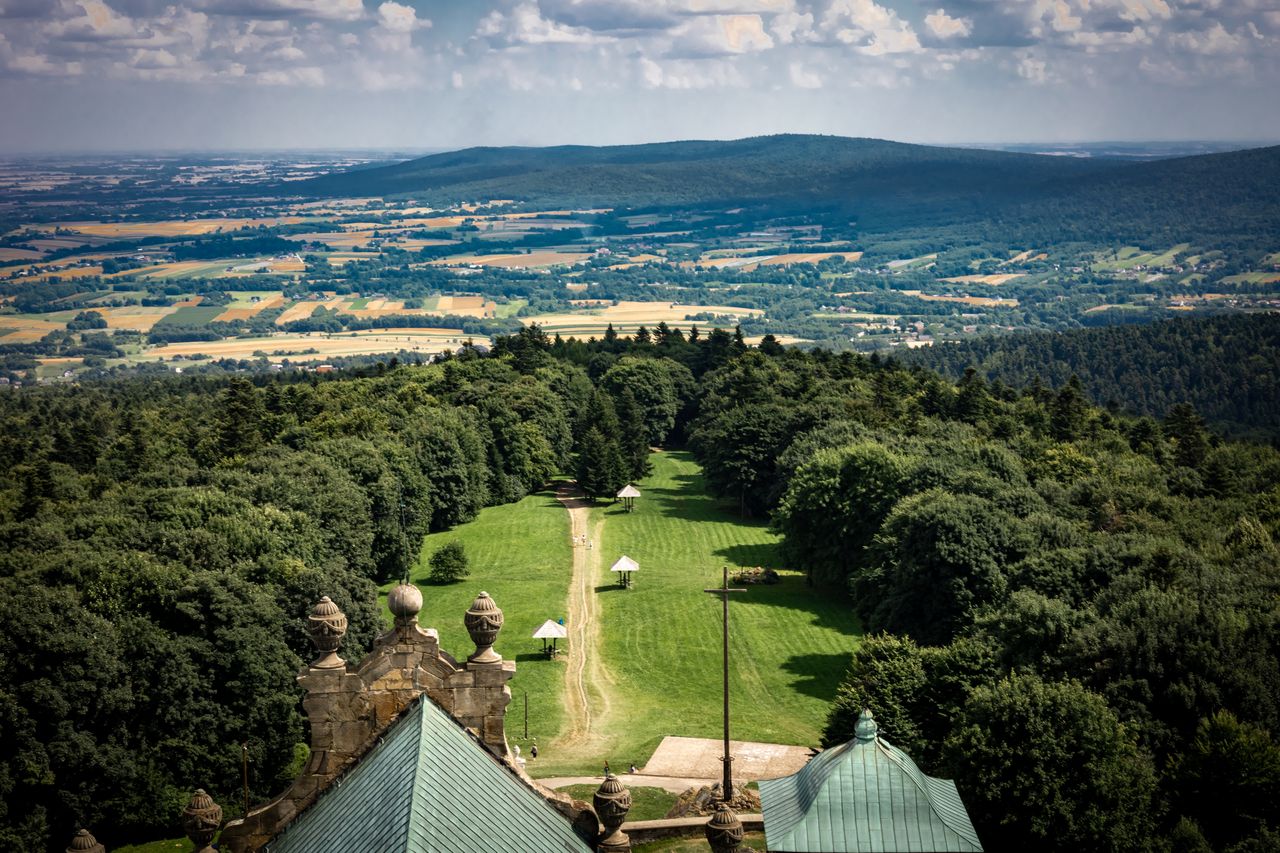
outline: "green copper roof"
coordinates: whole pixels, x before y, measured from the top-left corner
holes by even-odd
[[[938,853],[942,851],[982,851],[982,847],[953,782],[925,776],[908,756],[876,736],[876,726],[869,713],[864,712],[853,741],[820,753],[795,775],[759,782],[767,849],[773,853]]]
[[[576,835],[569,822],[465,732],[456,721],[424,697],[385,732],[383,740],[266,848],[269,853],[474,853],[478,851],[546,851],[550,853],[591,853],[591,848]]]

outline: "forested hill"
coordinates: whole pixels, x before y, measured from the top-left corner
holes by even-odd
[[[991,337],[915,351],[908,358],[958,378],[971,366],[987,381],[997,380],[1014,387],[1025,387],[1039,380],[1060,387],[1074,374],[1080,377],[1087,393],[1099,404],[1118,403],[1123,409],[1162,418],[1174,404],[1189,402],[1211,423],[1227,433],[1280,439],[1280,314],[1255,314],[1183,319],[1151,324]]]
[[[1141,163],[914,145],[881,140],[799,135],[781,135],[728,141],[692,141],[605,147],[475,148],[424,157],[396,165],[338,173],[291,186],[289,191],[318,196],[363,196],[411,194],[436,204],[502,198],[553,206],[659,207],[758,204],[851,216],[867,229],[983,220],[1011,233],[1055,227],[1057,238],[1100,239],[1256,233],[1280,225],[1273,199],[1280,186],[1280,147]]]
[[[874,199],[896,193],[905,204],[969,197],[975,200],[1024,194],[1028,184],[1081,176],[1116,167],[1108,162],[905,144],[881,140],[799,135],[781,135],[728,141],[690,141],[603,147],[586,146],[477,148],[428,156],[392,166],[333,174],[298,185],[301,190],[321,195],[371,195],[421,192],[440,199],[471,200],[502,197],[552,204],[588,203],[609,206],[693,205],[761,201],[839,204],[851,198]]]

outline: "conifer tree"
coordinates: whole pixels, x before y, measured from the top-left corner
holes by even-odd
[[[648,438],[643,411],[628,388],[623,389],[618,399],[617,408],[619,427],[618,442],[625,469],[630,480],[638,480],[647,475],[650,470]]]
[[[583,439],[578,459],[577,482],[586,494],[593,499],[614,495],[626,482],[626,469],[617,440],[605,437],[598,428],[593,427],[588,430]]]

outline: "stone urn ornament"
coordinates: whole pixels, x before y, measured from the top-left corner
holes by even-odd
[[[741,846],[745,835],[743,826],[737,814],[722,801],[717,808],[715,813],[705,826],[705,834],[709,845],[714,853],[744,853],[748,849]]]
[[[624,822],[632,804],[632,796],[616,776],[611,773],[606,776],[598,790],[593,794],[593,803],[596,814],[603,825],[603,833],[597,849],[603,853],[626,853],[631,850],[630,839],[620,828]]]
[[[486,591],[481,591],[464,616],[464,624],[476,647],[476,652],[467,659],[471,662],[485,664],[500,662],[503,658],[492,649],[504,621],[503,613]]]
[[[80,829],[72,839],[70,843],[66,849],[66,853],[106,853],[105,846],[95,840],[97,839],[86,829]]]
[[[197,789],[188,804],[183,810],[182,823],[185,833],[195,846],[196,853],[216,853],[211,845],[222,821],[222,808],[202,789]]]
[[[339,608],[328,596],[323,596],[307,617],[307,631],[320,656],[311,665],[315,668],[336,668],[345,666],[345,661],[336,653],[347,630],[348,620]]]

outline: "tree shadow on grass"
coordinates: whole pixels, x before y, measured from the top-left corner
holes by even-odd
[[[800,693],[827,701],[834,699],[839,685],[850,665],[852,654],[852,648],[849,653],[829,654],[808,654],[792,656],[782,664],[782,670],[799,677],[793,682],[794,688]]]
[[[853,605],[846,590],[840,587],[824,586],[809,587],[802,576],[785,573],[778,584],[768,585],[763,584],[747,586],[748,592],[733,599],[740,607],[782,607],[811,614],[813,625],[835,630],[851,638],[862,635],[862,628],[853,610]]]
[[[765,567],[777,569],[783,567],[780,545],[776,543],[759,543],[755,544],[741,544],[724,547],[713,553],[722,557],[731,564],[742,567]]]

